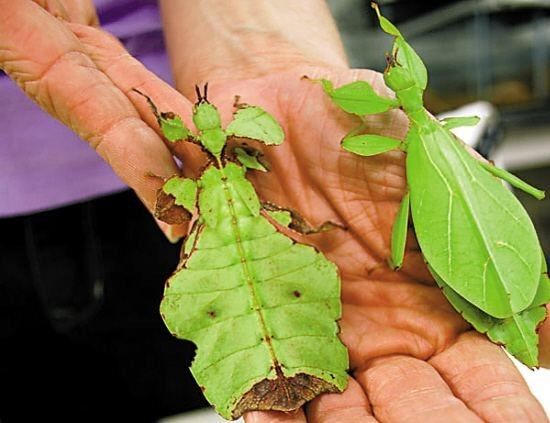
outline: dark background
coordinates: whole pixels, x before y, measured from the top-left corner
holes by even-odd
[[[192,343],[176,340],[166,330],[159,314],[164,282],[178,263],[179,247],[169,244],[134,194],[130,191],[96,200],[30,216],[0,220],[0,421],[5,422],[46,421],[125,421],[146,422],[207,404],[188,370],[194,351]]]

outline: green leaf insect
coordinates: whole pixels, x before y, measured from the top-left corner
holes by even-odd
[[[543,260],[538,290],[533,301],[530,306],[521,312],[504,319],[497,319],[485,313],[471,304],[454,291],[431,269],[430,270],[437,283],[442,289],[451,304],[478,332],[485,333],[490,340],[498,344],[507,345],[509,350],[513,351],[515,356],[527,366],[534,368],[538,366],[538,343],[537,328],[546,318],[546,305],[550,300],[550,280],[547,273],[546,262]]]
[[[206,99],[206,87],[193,108],[193,121],[198,131],[195,135],[185,128],[182,120],[173,115],[162,129],[165,135],[175,128],[189,140],[199,143],[210,159],[209,163],[196,180],[175,176],[166,181],[159,195],[158,218],[182,213],[194,222],[183,245],[182,259],[177,269],[167,282],[160,308],[164,322],[174,336],[194,342],[198,348],[190,369],[208,400],[225,419],[234,419],[251,410],[293,411],[322,392],[342,392],[347,385],[348,352],[338,337],[339,330],[337,321],[341,316],[340,282],[336,266],[311,246],[298,243],[279,231],[282,226],[293,227],[293,212],[272,206],[264,208],[246,174],[247,168],[258,169],[259,163],[247,148],[237,148],[234,158],[226,153],[226,143],[231,137],[250,139],[268,144],[281,144],[284,134],[276,120],[261,108],[253,106],[240,106],[224,131],[217,108]],[[153,110],[158,118],[162,116],[153,105]]]
[[[439,122],[428,113],[423,104],[423,94],[427,84],[427,71],[421,59],[394,25],[382,15],[373,2],[382,30],[395,37],[392,53],[388,55],[384,78],[386,84],[395,94],[395,98],[380,98],[366,82],[362,81],[334,88],[330,81],[321,81],[324,90],[341,109],[360,116],[385,111],[382,104],[402,109],[409,118],[409,129],[404,141],[360,133],[363,126],[344,137],[343,148],[359,155],[368,156],[396,149],[406,151],[407,193],[404,197],[392,229],[390,265],[398,269],[403,263],[409,214],[411,215],[417,238],[425,259],[450,302],[473,326],[529,366],[537,367],[537,326],[547,315],[541,304],[549,302],[547,277],[540,277],[544,259],[534,226],[521,204],[502,182],[504,180],[539,199],[544,199],[544,193],[502,169],[474,158],[449,130],[459,126],[475,125],[479,118],[473,117],[446,119]]]

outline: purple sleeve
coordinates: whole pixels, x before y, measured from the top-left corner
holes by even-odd
[[[126,189],[123,183],[91,148],[67,128],[44,112],[23,94],[19,88],[4,75],[0,75],[0,96],[2,103],[0,110],[0,121],[3,127],[0,136],[0,217],[20,215],[58,207]],[[164,80],[171,82],[170,70],[164,47],[162,31],[158,8],[155,1],[123,0],[95,0],[96,5],[103,28],[119,38],[130,52]]]

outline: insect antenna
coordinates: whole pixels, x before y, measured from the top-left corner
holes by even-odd
[[[208,98],[207,100],[208,94],[207,95],[208,91],[208,82],[206,82],[203,88],[204,95],[203,96],[203,100],[206,102],[208,102]]]
[[[198,85],[195,85],[195,90],[197,97],[197,104],[204,103],[209,103],[208,98],[207,100],[208,84],[206,82],[203,88],[203,94],[201,94],[201,91]]]
[[[195,90],[197,98],[197,103],[201,103],[202,101],[202,97],[199,86],[197,85],[195,85]]]

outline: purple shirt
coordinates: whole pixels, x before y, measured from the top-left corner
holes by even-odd
[[[126,189],[125,185],[90,147],[67,128],[44,112],[34,103],[5,75],[0,75],[0,96],[2,103],[0,110],[0,120],[2,127],[0,134],[0,217],[21,215],[62,206]],[[132,55],[138,58],[148,68],[166,81],[171,81],[171,75],[164,47],[161,23],[156,0],[95,0],[102,27],[120,39]]]

